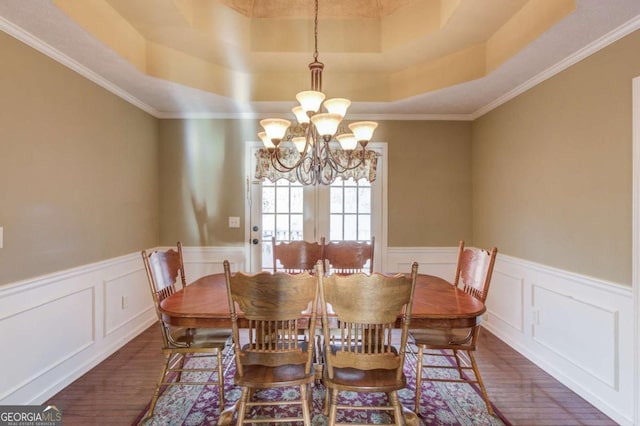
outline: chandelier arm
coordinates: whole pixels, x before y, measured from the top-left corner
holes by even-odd
[[[280,172],[290,172],[295,169],[303,162],[305,157],[307,157],[307,153],[306,150],[298,154],[300,154],[299,158],[296,163],[290,166],[286,165],[283,163],[280,155],[277,154],[281,151],[277,147],[271,155],[272,165]],[[283,169],[279,169],[276,163],[282,168]]]
[[[314,162],[314,158],[310,156],[306,156],[305,160],[296,170],[296,174],[298,181],[304,185],[315,185],[318,181],[318,170],[317,163]]]
[[[270,157],[271,163],[274,169],[279,172],[282,173],[288,173],[295,169],[296,167],[297,166],[291,167],[290,167],[284,164],[280,159],[277,153],[279,149],[277,148],[271,153]],[[296,163],[297,165],[300,161],[300,160]]]
[[[349,159],[346,165],[343,165],[337,157],[335,157],[327,142],[325,148],[330,158],[330,165],[339,173],[354,169],[361,166],[364,162],[365,156],[365,148],[362,144],[361,147],[362,156],[357,164],[351,165],[353,158],[354,153],[359,151],[354,151],[348,152]]]
[[[312,154],[313,147],[310,141],[313,137],[313,126],[308,126],[305,130],[305,145],[303,151],[299,152],[300,156],[297,162],[290,166],[286,165],[283,163],[280,155],[278,155],[279,148],[277,146],[271,154],[272,163],[275,169],[282,173],[286,172],[290,172],[299,167],[307,157],[313,157],[313,152]],[[274,159],[281,166],[284,170],[279,169],[275,164]]]

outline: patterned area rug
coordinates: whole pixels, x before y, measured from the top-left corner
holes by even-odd
[[[467,384],[432,382],[424,382],[421,399],[419,418],[421,425],[472,426],[484,425],[499,426],[511,426],[508,422],[494,405],[495,417],[489,415],[478,389]],[[163,391],[158,401],[153,418],[143,424],[145,425],[164,426],[173,425],[177,426],[216,425],[220,413],[217,392],[213,387],[193,386],[172,386]],[[380,424],[390,423],[392,419],[387,412],[378,412],[342,411],[338,410],[338,421]],[[408,352],[404,370],[408,381],[407,387],[399,392],[399,399],[404,406],[413,409],[413,404],[415,385],[415,356]],[[313,401],[312,424],[316,426],[327,425],[327,419],[322,413],[326,389],[319,383],[312,387]],[[342,392],[341,396],[355,406],[371,403],[383,405],[388,402],[385,394],[362,394]],[[250,414],[251,417],[275,418],[292,416],[290,410],[300,410],[294,406],[275,406],[273,407],[261,407]],[[293,400],[300,397],[297,389],[284,389],[258,391],[254,397],[269,400]],[[225,389],[227,407],[237,401],[241,393],[240,389],[232,384],[235,371],[234,363],[231,358],[225,376],[229,378]],[[206,365],[207,359],[194,359],[187,362]],[[137,423],[146,416],[147,410],[144,410],[133,424]],[[435,362],[448,362],[442,356]],[[279,423],[286,426],[291,423]]]

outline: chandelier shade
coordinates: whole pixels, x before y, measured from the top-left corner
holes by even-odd
[[[306,138],[303,136],[298,136],[300,137],[296,137],[292,138],[292,141],[297,150],[301,153],[305,151],[304,150],[306,143]]]
[[[317,131],[321,136],[330,138],[336,134],[339,125],[343,118],[339,114],[323,113],[319,113],[321,114],[316,114],[311,117],[311,121],[314,125]]]
[[[377,127],[378,123],[371,121],[363,121],[349,124],[349,128],[354,134],[355,138],[358,142],[363,141],[369,141],[372,137],[374,131]]]
[[[264,146],[268,149],[271,148],[275,148],[275,146],[272,142],[271,139],[268,138],[266,132],[262,131],[264,132],[259,132],[258,135],[261,140],[262,141]]]
[[[323,105],[328,113],[340,115],[342,117],[346,117],[346,112],[350,105],[351,105],[351,101],[347,99],[343,98],[333,98],[325,101]]]
[[[296,97],[302,108],[306,113],[315,113],[320,110],[320,107],[326,96],[321,92],[312,90],[308,91],[299,92]]]
[[[276,146],[284,137],[288,128],[291,126],[291,122],[289,120],[281,119],[265,119],[260,121],[260,125],[261,124],[265,130],[267,136]]]
[[[343,150],[354,150],[357,146],[358,142],[353,133],[345,133],[337,136],[336,137],[336,138],[340,144]]]
[[[310,121],[309,117],[305,111],[304,110],[302,106],[299,105],[293,108],[292,107],[292,111],[295,115],[297,120],[300,124],[308,124]]]
[[[273,181],[283,178],[293,182],[297,181],[304,185],[329,185],[339,177],[346,179],[359,179],[364,178],[372,182],[375,178],[378,154],[366,148],[377,126],[377,122],[369,121],[355,122],[348,125],[351,132],[342,131],[342,123],[351,104],[350,99],[340,98],[327,99],[322,90],[322,73],[325,65],[318,61],[318,0],[315,0],[314,38],[315,46],[313,61],[309,65],[311,76],[311,89],[297,93],[296,98],[299,104],[291,109],[295,116],[298,124],[292,127],[289,120],[278,118],[263,119],[259,122],[265,131],[258,134],[264,145],[264,149],[258,151],[257,158],[256,179],[268,178]],[[280,144],[284,140],[292,142],[294,148],[289,144]]]

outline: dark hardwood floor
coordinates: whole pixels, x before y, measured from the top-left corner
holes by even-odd
[[[64,425],[130,425],[150,400],[163,362],[163,356],[159,350],[161,343],[159,327],[154,325],[96,367],[49,400],[47,404],[55,405],[62,410]],[[489,332],[482,330],[477,358],[491,400],[513,425],[552,426],[587,425],[616,425],[616,423],[512,349]]]

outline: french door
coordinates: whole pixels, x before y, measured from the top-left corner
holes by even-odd
[[[370,183],[362,179],[358,181],[337,179],[332,185],[304,186],[281,179],[276,182],[260,181],[253,178],[255,169],[255,153],[262,144],[250,144],[247,150],[247,197],[249,217],[247,216],[250,265],[251,271],[270,270],[272,266],[272,236],[278,241],[298,240],[319,241],[323,236],[327,241],[346,240],[370,240],[372,236],[376,237],[374,269],[380,270],[382,252],[380,248],[386,241],[386,197],[384,197],[384,144],[370,144],[381,153],[378,164],[376,181]]]

